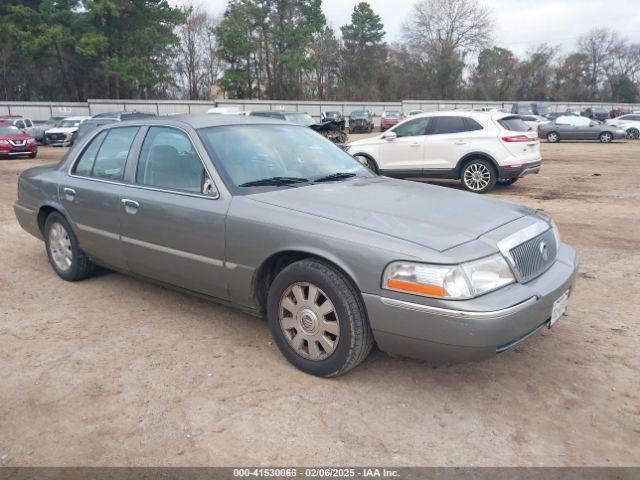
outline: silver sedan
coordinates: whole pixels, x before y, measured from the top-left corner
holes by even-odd
[[[96,129],[80,141],[58,165],[33,168],[20,174],[15,212],[22,228],[44,241],[52,268],[61,279],[74,282],[90,276],[97,265],[145,278],[266,317],[277,346],[292,364],[310,374],[326,377],[343,374],[365,360],[375,342],[382,351],[423,359],[468,360],[487,358],[510,349],[539,329],[552,326],[564,313],[574,283],[577,261],[575,250],[561,241],[551,219],[527,208],[450,189],[378,176],[310,129],[263,117],[193,116],[123,122]]]

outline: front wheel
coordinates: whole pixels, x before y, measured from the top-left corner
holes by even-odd
[[[475,193],[484,193],[494,188],[497,181],[497,176],[495,168],[490,161],[482,159],[477,159],[471,161],[464,166],[461,177],[464,187],[468,190]]]
[[[270,288],[267,301],[267,316],[272,335],[282,354],[296,367],[306,373],[321,377],[337,376],[345,373],[363,361],[372,349],[373,337],[360,294],[346,276],[330,265],[319,260],[308,259],[293,263],[278,274]]]
[[[602,143],[611,143],[613,139],[613,135],[611,133],[607,132],[602,132],[599,137],[599,141]]]
[[[630,139],[635,140],[640,139],[640,130],[639,130],[635,128],[631,128],[627,130],[627,138]]]
[[[28,155],[30,156],[28,157],[33,159],[37,157],[37,152],[33,152],[35,153],[31,153]]]
[[[67,281],[75,281],[83,279],[91,275],[94,270],[94,265],[88,258],[84,252],[79,248],[77,239],[69,224],[61,214],[57,213],[52,213],[46,218],[44,230],[45,243],[48,259],[53,269],[59,277]]]

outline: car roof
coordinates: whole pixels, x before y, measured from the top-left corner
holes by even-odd
[[[164,125],[181,127],[186,125],[196,129],[211,127],[233,125],[283,124],[297,125],[282,120],[261,116],[253,116],[196,114],[198,115],[181,115],[158,117],[151,117],[117,123],[116,126],[132,124],[159,125]],[[294,112],[297,113],[305,113],[303,112]]]
[[[79,120],[90,119],[93,117],[87,116],[71,116],[67,117],[64,117],[64,120],[69,120],[73,121],[74,120]]]

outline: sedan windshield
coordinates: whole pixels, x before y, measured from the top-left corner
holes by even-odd
[[[349,115],[352,117],[364,117],[366,116],[366,112],[364,111],[354,111]]]
[[[374,176],[371,172],[352,157],[326,139],[309,129],[286,125],[240,125],[232,126],[211,127],[200,130],[202,139],[232,184],[243,189],[250,187],[282,188],[305,184],[319,180],[326,181],[327,177],[335,181],[343,181],[355,176],[368,177]]]
[[[289,113],[285,115],[285,120],[299,125],[306,126],[312,125],[316,123],[310,115],[306,113]]]

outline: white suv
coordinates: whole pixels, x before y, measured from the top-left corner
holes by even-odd
[[[541,165],[540,146],[537,133],[522,121],[520,116],[501,112],[449,111],[427,113],[411,117],[379,136],[350,143],[346,147],[348,152],[373,170],[383,175],[404,178],[438,178],[461,179],[466,189],[479,193],[487,192],[497,184],[512,185],[518,178],[529,173],[538,173]]]

